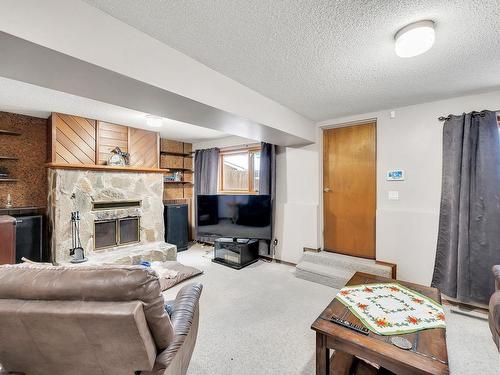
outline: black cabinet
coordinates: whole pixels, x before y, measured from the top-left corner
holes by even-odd
[[[258,240],[253,239],[219,238],[215,240],[214,249],[214,257],[213,262],[225,265],[236,269],[240,269],[257,261],[259,257],[259,244]]]
[[[188,249],[188,204],[168,204],[164,206],[165,241],[166,243],[177,245],[177,252],[183,251]]]
[[[36,262],[41,262],[43,259],[43,255],[42,251],[43,247],[43,215],[36,215],[34,216],[20,216],[16,218],[16,263],[20,263],[23,256],[24,257]]]

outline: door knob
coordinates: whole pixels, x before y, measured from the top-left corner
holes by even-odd
[[[328,188],[324,188],[324,192],[330,192],[331,190],[331,189],[327,187]]]

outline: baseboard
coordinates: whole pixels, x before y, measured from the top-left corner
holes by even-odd
[[[455,307],[460,309],[472,311],[476,311],[487,314],[488,312],[488,305],[482,304],[466,303],[460,302],[456,300],[451,297],[442,294],[442,304]]]
[[[378,264],[386,266],[391,267],[391,275],[392,279],[397,279],[397,264],[383,261],[376,260],[375,263]]]
[[[279,263],[295,267],[297,264],[291,262],[285,261],[279,259],[273,258],[269,256],[262,255],[258,255],[260,256],[258,257],[271,262]]]
[[[193,243],[199,244],[203,246],[212,246],[213,248],[214,244],[213,242],[209,242],[200,240],[194,240]]]

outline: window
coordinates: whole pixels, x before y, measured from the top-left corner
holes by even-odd
[[[246,148],[228,151],[221,151],[220,162],[219,189],[220,193],[233,193],[258,194],[259,188],[260,156],[260,147],[255,147],[251,148]]]

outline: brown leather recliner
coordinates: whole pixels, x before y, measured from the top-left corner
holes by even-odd
[[[199,316],[199,299],[202,289],[202,284],[191,284],[182,288],[173,302],[171,319],[165,310],[158,277],[154,271],[140,266],[103,266],[99,267],[81,266],[76,267],[29,265],[0,265],[0,363],[4,373],[35,375],[71,375],[75,374],[110,375],[140,374],[145,375],[182,375],[186,373],[196,341]]]
[[[495,279],[496,292],[491,296],[489,304],[489,323],[492,334],[493,339],[500,352],[500,265],[493,266],[493,271]]]

